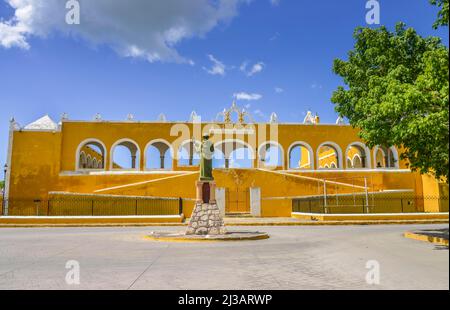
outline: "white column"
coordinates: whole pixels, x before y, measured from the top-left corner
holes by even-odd
[[[251,188],[250,189],[250,203],[251,215],[256,217],[260,217],[261,215],[261,188],[257,187],[253,187]]]
[[[16,124],[13,118],[10,122],[9,135],[8,147],[7,156],[7,171],[5,176],[4,193],[4,214],[2,215],[8,216],[9,214],[9,199],[10,185],[11,173],[12,161],[13,139]],[[1,167],[1,173],[3,173],[3,167]]]
[[[215,189],[216,201],[217,205],[220,211],[222,217],[226,216],[225,215],[226,197],[225,192],[226,194],[225,188],[217,188]]]

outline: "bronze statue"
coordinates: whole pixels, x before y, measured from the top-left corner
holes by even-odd
[[[212,173],[212,161],[214,153],[214,147],[213,143],[209,139],[209,135],[205,134],[203,137],[203,140],[200,146],[196,143],[196,150],[200,155],[200,181],[213,181],[214,179]]]

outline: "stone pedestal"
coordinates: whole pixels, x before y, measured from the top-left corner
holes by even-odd
[[[196,182],[196,203],[190,219],[186,234],[187,235],[219,235],[226,234],[226,230],[224,224],[219,208],[216,202],[215,193],[216,184],[212,181],[201,181]]]
[[[201,180],[196,182],[196,202],[197,204],[202,203],[208,203],[215,204],[216,202],[215,194],[216,184],[214,181],[201,181]]]
[[[192,213],[186,233],[186,235],[221,235],[226,234],[226,230],[224,224],[224,222],[220,214],[220,211],[216,203],[197,203]]]

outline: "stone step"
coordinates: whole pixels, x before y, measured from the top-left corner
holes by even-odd
[[[243,212],[237,212],[235,213],[226,213],[225,218],[250,218],[254,217],[249,213]]]

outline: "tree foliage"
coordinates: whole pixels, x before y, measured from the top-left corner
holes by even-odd
[[[333,68],[334,72],[342,77],[347,87],[340,87],[333,93],[332,100],[338,113],[342,116],[347,117],[352,125],[361,129],[360,135],[370,148],[376,145],[390,146],[394,145],[403,148],[402,159],[407,159],[412,170],[418,170],[422,173],[434,173],[437,178],[448,177],[449,151],[449,81],[448,48],[442,44],[440,39],[435,37],[424,38],[418,35],[413,28],[406,29],[405,24],[399,23],[393,33],[383,26],[377,29],[357,28],[354,34],[355,42],[354,49],[350,51],[348,61],[336,59]]]
[[[440,27],[441,26],[448,26],[449,24],[449,0],[429,0],[432,5],[437,5],[440,9],[437,20],[436,21],[433,26],[434,30]]]

